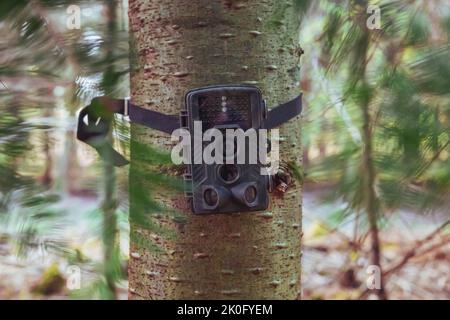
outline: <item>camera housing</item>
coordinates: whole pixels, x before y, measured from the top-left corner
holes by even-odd
[[[272,145],[269,140],[262,142],[261,132],[257,129],[274,129],[300,115],[302,110],[302,94],[273,108],[269,112],[259,89],[255,86],[243,85],[218,85],[191,90],[186,94],[184,109],[179,116],[161,113],[135,104],[128,99],[115,99],[104,96],[94,98],[90,104],[81,109],[78,116],[77,139],[96,149],[101,158],[119,167],[130,163],[114,149],[107,137],[115,114],[127,117],[131,123],[142,125],[167,134],[172,134],[180,127],[191,132],[191,162],[185,175],[187,196],[191,199],[193,213],[199,214],[244,212],[265,210],[269,204],[269,194],[276,184],[276,189],[285,192],[288,186],[283,182],[278,186],[279,180],[261,174],[265,160],[259,158],[261,149],[257,150],[252,149],[256,144],[260,149],[263,142],[269,153]],[[232,141],[224,141],[233,144],[234,152],[222,154],[217,157],[224,157],[226,165],[219,163],[212,165],[203,163],[203,154],[201,154],[199,164],[195,164],[195,158],[199,153],[203,153],[203,148],[199,151],[196,145],[194,128],[199,120],[202,124],[201,136],[207,129],[215,128],[224,131],[228,129],[241,129],[245,132],[250,129],[255,129],[249,134],[257,140],[243,142],[243,146]],[[237,158],[239,161],[231,165],[228,160]],[[241,152],[245,153],[246,159],[241,159]]]
[[[228,129],[242,129],[244,132],[252,128],[256,130],[258,140],[259,142],[259,129],[263,128],[264,121],[267,116],[267,107],[260,90],[256,87],[247,85],[221,85],[200,88],[187,92],[185,99],[185,110],[181,112],[181,127],[191,131],[191,163],[188,167],[185,179],[187,186],[187,196],[191,199],[192,211],[196,214],[208,214],[261,211],[268,208],[269,200],[270,176],[260,174],[262,166],[259,161],[255,164],[251,164],[249,160],[249,142],[246,138],[245,150],[240,150],[234,145],[234,158],[240,152],[245,152],[245,164],[237,164],[237,160],[232,164],[228,164],[224,156],[224,164],[194,164],[195,152],[200,152],[194,148],[194,121],[202,121],[202,134],[209,129],[215,128],[224,132]]]

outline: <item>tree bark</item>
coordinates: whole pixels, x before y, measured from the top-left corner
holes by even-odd
[[[131,236],[129,274],[129,299],[296,299],[300,292],[301,220],[301,183],[297,180],[283,196],[272,196],[271,206],[267,212],[200,216],[192,215],[180,193],[154,187],[144,174],[151,169],[139,145],[156,145],[169,151],[172,146],[169,136],[135,125],[131,126],[130,217],[144,215],[147,220],[147,228],[131,220]],[[299,66],[301,50],[298,44],[299,18],[293,0],[250,0],[246,1],[176,0],[129,0],[129,10],[132,56],[131,95],[134,102],[150,109],[170,114],[178,114],[183,105],[184,94],[190,89],[207,85],[239,83],[254,84],[261,88],[269,106],[278,105],[299,95]],[[282,165],[301,167],[300,125],[297,118],[282,126],[280,132],[280,157]],[[181,212],[175,215],[149,209],[142,197],[147,197]]]

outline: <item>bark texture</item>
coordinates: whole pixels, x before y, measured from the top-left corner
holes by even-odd
[[[196,216],[190,213],[182,195],[155,187],[144,174],[150,166],[139,145],[153,144],[170,151],[172,144],[169,136],[135,125],[132,131],[131,161],[130,184],[130,216],[146,216],[147,228],[131,221],[131,239],[129,277],[130,299],[296,299],[300,291],[301,221],[301,184],[297,182],[282,196],[272,195],[271,206],[267,212],[224,215]],[[288,101],[299,94],[299,66],[301,50],[298,44],[299,19],[296,13],[295,1],[285,0],[214,1],[210,0],[129,0],[129,9],[132,55],[131,96],[137,104],[169,114],[177,114],[182,109],[184,94],[190,89],[208,85],[234,83],[247,83],[259,86],[270,107]],[[280,156],[282,164],[301,167],[301,147],[299,118],[283,126],[280,131]],[[179,210],[177,214],[150,211],[146,206],[150,201],[141,200],[142,195],[148,195],[160,204]],[[158,170],[171,171],[162,167]]]

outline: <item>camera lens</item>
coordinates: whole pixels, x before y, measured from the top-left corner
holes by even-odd
[[[248,186],[250,187],[246,188],[244,196],[247,203],[250,204],[254,203],[256,200],[257,194],[257,190],[255,186]]]
[[[236,181],[239,177],[239,171],[237,166],[235,165],[229,165],[225,164],[227,165],[221,165],[218,170],[218,173],[220,177],[224,182],[228,183],[232,183]]]
[[[212,188],[209,188],[205,190],[204,195],[204,200],[207,205],[211,207],[213,207],[217,206],[219,199],[219,197],[217,191]]]

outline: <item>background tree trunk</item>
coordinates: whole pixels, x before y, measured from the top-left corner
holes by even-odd
[[[103,219],[102,233],[103,249],[103,272],[105,283],[104,298],[109,299],[117,299],[116,284],[120,276],[120,267],[118,263],[119,247],[117,217],[116,211],[117,207],[116,183],[117,181],[115,168],[112,161],[112,154],[106,154],[106,161],[103,162],[103,199],[102,203]],[[116,21],[117,13],[117,1],[106,1],[106,7],[107,21],[106,52],[105,63],[106,67],[104,72],[101,86],[106,95],[113,95],[117,80],[115,68],[112,62],[114,58],[114,50],[117,43],[116,35],[117,31]],[[112,142],[112,133],[110,132],[108,137]]]
[[[163,299],[296,299],[300,291],[301,221],[301,183],[297,180],[284,196],[273,196],[270,211],[259,213],[200,216],[191,215],[180,194],[154,187],[145,175],[151,168],[140,145],[155,145],[171,150],[170,137],[134,124],[131,130],[130,217],[147,216],[147,228],[131,219],[131,253],[129,269],[130,299]],[[233,83],[247,83],[259,86],[270,107],[288,101],[299,94],[299,59],[302,51],[298,44],[299,18],[295,6],[296,1],[286,0],[213,1],[209,0],[129,0],[129,9],[132,55],[131,95],[134,103],[169,114],[178,114],[183,104],[184,95],[188,89],[209,85]],[[297,168],[301,167],[300,125],[297,118],[280,128],[280,157],[284,165]],[[149,201],[142,200],[145,196],[169,207],[178,209],[182,214],[166,214],[149,209]]]

